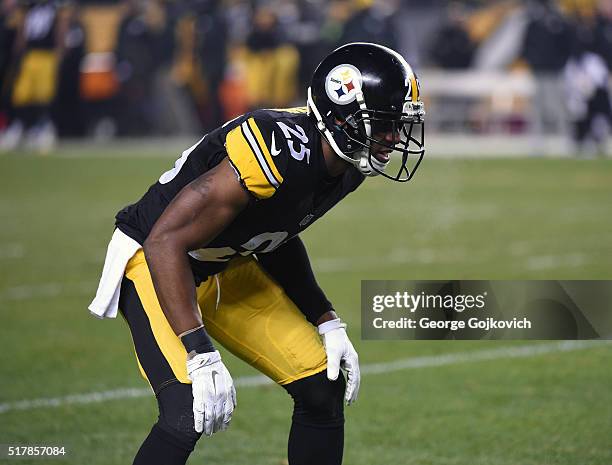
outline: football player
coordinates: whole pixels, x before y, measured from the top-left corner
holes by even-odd
[[[10,126],[0,134],[0,151],[7,151],[16,149],[22,141],[25,129],[27,132],[26,142],[32,148],[43,155],[55,147],[56,131],[50,116],[51,105],[55,97],[58,77],[58,69],[65,46],[65,39],[70,11],[64,2],[56,0],[26,0],[20,2],[17,31],[14,45],[16,77],[12,91],[11,100],[14,116]]]
[[[380,175],[399,181],[410,181],[423,157],[423,110],[417,77],[404,59],[397,52],[371,43],[354,43],[340,47],[325,58],[314,72],[306,108],[252,111],[211,132],[186,151],[137,202],[121,210],[116,217],[116,229],[108,249],[98,293],[89,308],[100,317],[115,317],[118,307],[130,328],[141,373],[147,379],[158,401],[160,416],[135,456],[134,465],[183,465],[203,432],[207,437],[228,427],[236,404],[236,394],[231,377],[212,339],[281,385],[295,400],[287,457],[290,465],[336,465],[342,462],[344,436],[343,404],[356,401],[360,382],[358,357],[346,333],[346,327],[316,281],[300,233],[361,184],[366,177]],[[346,370],[346,381],[339,368]]]

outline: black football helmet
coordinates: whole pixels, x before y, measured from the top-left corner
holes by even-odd
[[[308,90],[308,106],[310,114],[316,119],[319,130],[337,155],[354,165],[366,176],[382,175],[395,181],[406,182],[412,178],[425,153],[424,142],[424,107],[420,97],[420,86],[417,76],[403,57],[398,53],[386,47],[371,43],[351,43],[334,50],[319,64],[313,75],[311,86]],[[402,159],[396,174],[387,174],[392,156]]]

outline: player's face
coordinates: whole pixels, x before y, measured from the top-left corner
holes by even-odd
[[[379,161],[384,163],[388,162],[394,146],[401,141],[401,137],[400,130],[396,130],[394,131],[378,132],[373,135],[373,138],[380,143],[373,143],[370,147],[371,154]]]

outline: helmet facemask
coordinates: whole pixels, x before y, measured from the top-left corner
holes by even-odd
[[[406,102],[403,113],[369,110],[360,110],[346,118],[345,122],[338,126],[348,140],[347,148],[352,151],[344,151],[349,157],[359,163],[358,168],[365,174],[371,176],[381,175],[390,179],[401,182],[406,182],[410,180],[424,157],[424,111],[422,102]]]
[[[344,121],[340,121],[331,113],[324,119],[320,114],[311,97],[309,88],[308,106],[318,122],[318,127],[337,155],[354,165],[363,174],[367,176],[381,175],[389,179],[400,182],[407,182],[412,178],[425,154],[424,141],[424,118],[425,112],[421,101],[404,103],[403,112],[368,110],[361,94],[358,98],[360,109],[346,117]],[[377,152],[388,152],[387,160],[377,158]]]

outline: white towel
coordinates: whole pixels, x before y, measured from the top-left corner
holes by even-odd
[[[94,299],[88,308],[93,315],[99,318],[114,318],[117,316],[120,291],[122,281],[128,261],[132,258],[142,246],[137,242],[118,229],[116,229],[107,248],[107,252],[101,277],[96,295]]]

